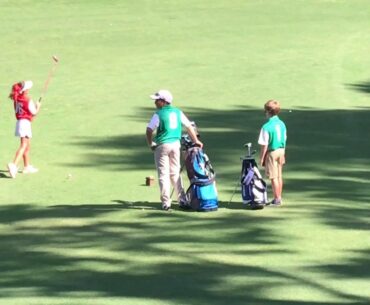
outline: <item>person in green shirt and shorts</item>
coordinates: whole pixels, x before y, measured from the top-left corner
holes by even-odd
[[[181,110],[171,105],[173,98],[171,93],[167,90],[161,90],[149,97],[155,101],[156,110],[147,126],[146,133],[146,138],[148,145],[154,152],[154,157],[158,176],[160,191],[160,197],[163,210],[169,210],[171,206],[170,188],[172,183],[176,191],[178,200],[180,207],[184,207],[188,204],[180,172],[181,167],[180,162],[180,150],[181,146],[180,142],[182,133],[182,124],[186,127],[188,133],[194,144],[203,148],[203,143],[199,141],[196,132],[188,119]],[[156,134],[153,139],[153,131],[156,130]]]
[[[274,206],[280,206],[282,203],[283,177],[282,172],[285,161],[285,153],[287,134],[286,124],[278,117],[280,110],[280,103],[275,100],[269,100],[264,104],[264,109],[267,121],[262,127],[259,136],[258,143],[261,146],[260,157],[261,166],[265,166],[265,171],[267,176],[271,181],[272,189],[274,198],[270,204]]]

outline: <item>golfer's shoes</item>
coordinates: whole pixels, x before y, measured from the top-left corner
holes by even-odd
[[[28,174],[37,173],[39,170],[31,165],[29,165],[23,169],[22,173],[24,174]]]
[[[282,205],[282,199],[273,199],[269,204],[268,206],[273,207],[278,207]]]
[[[8,163],[7,167],[10,175],[12,177],[10,178],[15,178],[17,173],[18,173],[18,167],[13,163]]]

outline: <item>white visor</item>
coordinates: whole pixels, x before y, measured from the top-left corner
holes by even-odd
[[[21,92],[23,92],[32,88],[33,84],[33,82],[29,80],[28,81],[24,81],[23,86]]]

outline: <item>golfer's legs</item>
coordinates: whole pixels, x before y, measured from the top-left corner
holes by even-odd
[[[155,153],[155,160],[158,176],[160,191],[160,198],[163,205],[171,206],[170,189],[171,185],[170,181],[169,150],[168,144],[162,144],[156,148]]]
[[[280,199],[279,190],[280,189],[279,182],[279,178],[272,178],[271,181],[271,183],[273,194],[274,199]]]
[[[278,168],[278,178],[279,190],[279,194],[280,198],[282,197],[283,183],[283,177],[282,172],[283,164],[280,159],[279,161]]]
[[[180,172],[181,168],[180,155],[180,143],[176,142],[176,143],[171,144],[172,148],[169,156],[170,168],[170,178],[173,185],[176,191],[178,201],[185,201],[186,199],[185,192],[183,186],[182,178]]]
[[[28,148],[30,139],[26,137],[21,137],[20,142],[20,146],[16,152],[15,157],[13,163],[17,165],[19,165],[18,164],[22,157],[23,158],[24,153],[27,149]]]
[[[273,194],[275,199],[281,199],[283,182],[282,179],[282,168],[283,164],[284,150],[282,149],[278,149],[276,150],[268,153],[267,160],[266,168],[268,168],[268,174],[271,181],[271,183]]]

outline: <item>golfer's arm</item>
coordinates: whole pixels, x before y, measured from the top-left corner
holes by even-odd
[[[29,105],[29,109],[32,115],[32,116],[36,116],[39,112],[41,107],[41,104],[38,100],[36,103],[31,100]]]
[[[41,106],[41,102],[37,101],[35,105],[36,109],[36,111],[35,115],[39,113]]]
[[[203,143],[199,141],[199,140],[193,127],[192,126],[188,126],[190,127],[187,127],[187,131],[189,135],[193,142],[200,146],[201,147],[203,147]]]
[[[264,166],[265,162],[266,154],[267,154],[267,150],[268,146],[266,145],[259,145],[261,146],[260,155],[260,162],[261,166]]]
[[[146,138],[148,146],[151,147],[153,139],[153,130],[148,127],[147,126],[146,133]]]

